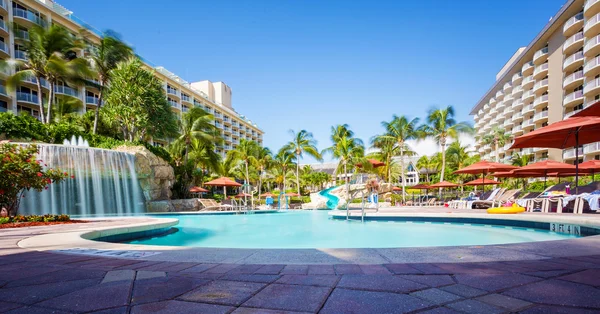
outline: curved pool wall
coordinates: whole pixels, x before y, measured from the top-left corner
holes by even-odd
[[[477,224],[470,218],[450,221],[444,217],[437,221],[420,221],[418,216],[402,220],[392,219],[385,221],[374,220],[363,222],[328,219],[328,213],[320,211],[304,211],[257,215],[216,216],[208,215],[161,215],[161,217],[177,218],[179,222],[170,233],[136,239],[126,238],[111,240],[133,244],[192,247],[250,249],[298,249],[371,248],[433,247],[483,245],[494,245],[568,239],[577,238],[577,236],[552,232],[547,229],[536,229],[544,225],[506,226],[504,221],[492,220]]]
[[[110,150],[66,145],[60,145],[38,144],[38,159],[42,160],[46,168],[56,168],[75,176],[57,184],[51,184],[47,190],[41,192],[33,191],[26,192],[25,197],[21,202],[19,212],[25,214],[65,214],[83,216],[127,215],[139,214],[145,212],[145,200],[135,169],[135,158],[132,154]]]
[[[329,192],[338,187],[336,186],[329,188],[323,190],[319,192],[319,194],[327,199],[326,206],[330,209],[336,209],[338,205],[339,201],[339,197],[336,196],[330,193]]]

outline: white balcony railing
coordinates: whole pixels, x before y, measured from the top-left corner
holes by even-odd
[[[563,158],[574,158],[576,157],[576,153],[578,153],[579,156],[583,156],[584,150],[582,147],[579,147],[576,152],[575,148],[567,149],[563,151]]]
[[[44,27],[46,26],[46,21],[39,16],[35,13],[31,11],[18,8],[13,8],[13,16],[25,19],[29,21],[37,24]]]
[[[522,67],[522,72],[525,72],[530,69],[534,67],[533,61],[532,61],[525,63]]]
[[[577,80],[582,79],[584,75],[582,70],[580,70],[578,71],[573,73],[567,76],[563,81],[563,87]]]
[[[565,68],[574,63],[578,61],[583,60],[584,56],[583,52],[581,51],[574,53],[565,59],[564,63],[563,64],[563,68]]]
[[[18,101],[22,101],[34,104],[38,104],[38,96],[30,93],[22,92],[17,92],[16,95],[17,95],[17,99]]]
[[[586,94],[590,91],[600,86],[600,78],[596,78],[592,80],[587,82],[584,87],[584,91],[583,89],[584,94]]]
[[[548,117],[548,111],[541,111],[543,112],[539,112],[534,115],[533,120],[536,121],[543,119]]]
[[[548,79],[544,79],[544,80],[539,81],[535,83],[533,90],[536,91],[539,89],[548,85]]]
[[[585,145],[584,146],[583,150],[584,154],[587,154],[600,152],[600,142],[596,142],[594,143],[593,143]]]
[[[575,100],[579,98],[583,98],[583,91],[581,90],[577,90],[579,91],[575,91],[565,96],[564,100],[564,104],[566,104]]]
[[[535,60],[543,56],[548,54],[548,47],[545,47],[537,51],[536,52],[534,55],[534,60]]]
[[[24,51],[16,49],[15,52],[15,57],[16,59],[27,60],[27,53]]]
[[[590,50],[594,47],[600,43],[600,35],[597,35],[592,38],[586,40],[583,51],[584,53]]]
[[[538,74],[548,70],[548,63],[543,63],[535,68],[534,72],[534,76],[536,76]]]
[[[548,95],[546,94],[547,95],[542,95],[538,97],[534,100],[533,106],[535,107],[543,103],[548,101]]]
[[[600,64],[600,56],[597,56],[587,61],[584,66],[584,72],[588,72],[595,67]]]
[[[563,28],[563,32],[569,28],[574,24],[584,19],[584,17],[583,12],[580,12],[565,22],[565,24]]]
[[[568,48],[576,42],[584,39],[584,35],[583,32],[578,32],[570,37],[566,40],[563,46],[563,50],[565,50]]]

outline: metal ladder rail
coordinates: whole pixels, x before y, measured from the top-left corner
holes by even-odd
[[[346,220],[349,220],[349,206],[352,201],[357,198],[357,194],[360,193],[362,201],[361,206],[361,219],[364,223],[365,207],[365,202],[364,191],[361,190],[352,195],[351,198],[347,201],[346,206],[346,211],[347,213]]]

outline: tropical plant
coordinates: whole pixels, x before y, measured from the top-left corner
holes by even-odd
[[[522,167],[528,165],[531,159],[531,155],[523,154],[521,154],[514,152],[511,157],[511,163],[513,166]],[[522,178],[523,189],[526,189],[527,185],[527,180],[526,178]]]
[[[8,216],[14,216],[17,214],[21,198],[25,192],[31,190],[41,191],[47,188],[48,185],[60,182],[67,178],[68,174],[63,172],[59,169],[44,169],[42,160],[36,160],[38,149],[36,145],[22,146],[3,142],[0,146],[0,155],[2,159],[0,161],[0,208],[7,211]]]
[[[88,49],[90,52],[88,59],[95,77],[97,78],[97,83],[93,81],[90,83],[96,85],[99,90],[98,101],[95,111],[94,117],[93,134],[97,134],[100,110],[103,104],[103,98],[106,90],[110,84],[113,71],[116,69],[118,64],[125,61],[129,58],[133,56],[133,49],[120,40],[119,36],[114,31],[108,31],[103,34],[98,45]]]
[[[179,135],[171,145],[184,156],[184,160],[187,160],[190,146],[194,140],[199,141],[198,145],[219,144],[223,142],[219,130],[214,124],[214,117],[213,115],[198,107],[193,107],[188,112],[183,114],[180,120],[177,121],[179,129]]]
[[[15,68],[15,74],[9,77],[6,82],[8,90],[14,90],[21,82],[34,78],[37,86],[36,95],[38,105],[40,109],[40,118],[43,123],[49,123],[51,118],[55,87],[57,82],[64,81],[72,83],[77,82],[81,82],[81,78],[90,73],[85,60],[75,57],[73,50],[81,46],[69,33],[66,29],[60,26],[54,24],[47,28],[35,25],[28,30],[29,35],[29,39],[24,46],[26,54],[27,60],[10,60],[8,65]],[[47,110],[44,107],[42,84],[44,80],[48,82],[49,86],[49,92],[46,100]]]
[[[511,133],[507,133],[503,128],[498,127],[494,127],[491,132],[483,136],[481,140],[483,144],[487,145],[488,144],[493,145],[495,153],[495,161],[499,163],[499,147],[503,146],[512,140],[512,136]]]
[[[143,140],[148,137],[159,138],[167,138],[177,135],[177,121],[167,101],[165,92],[159,79],[150,72],[143,68],[143,63],[138,59],[133,57],[119,64],[112,72],[111,89],[107,92],[106,103],[101,110],[101,116],[111,125],[119,129],[126,141]]]
[[[256,142],[244,139],[241,139],[239,145],[234,149],[229,151],[228,154],[231,155],[231,158],[240,162],[244,165],[245,175],[244,174],[246,184],[250,184],[250,180],[249,167],[257,163],[256,155],[259,147]]]
[[[295,165],[294,164],[295,154],[286,149],[284,146],[273,158],[273,169],[275,180],[277,184],[282,184],[282,190],[285,194],[287,187],[287,180],[289,176],[288,170]]]
[[[406,185],[404,157],[407,146],[406,141],[418,138],[418,131],[417,133],[419,119],[415,118],[411,120],[404,116],[396,116],[395,114],[390,122],[383,121],[380,125],[385,129],[385,133],[376,137],[375,141],[384,142],[394,142],[395,147],[397,145],[398,155],[400,158],[400,170],[401,182],[403,190],[402,195],[403,201],[405,201],[405,193]],[[388,180],[390,175],[390,170],[388,170]],[[391,169],[390,165],[388,163],[388,169]]]
[[[473,133],[473,127],[466,122],[461,122],[457,123],[454,118],[455,113],[453,106],[448,106],[445,108],[433,108],[429,110],[425,125],[419,127],[418,135],[420,139],[430,137],[434,138],[440,147],[440,149],[442,160],[439,180],[443,182],[446,166],[446,147],[448,139],[458,139],[459,135],[464,133],[469,134]]]
[[[322,157],[321,154],[316,147],[317,143],[312,134],[306,130],[302,130],[296,133],[296,132],[290,129],[290,133],[293,139],[289,143],[285,145],[283,149],[284,149],[295,154],[296,166],[296,182],[298,194],[300,194],[299,169],[299,163],[304,153],[305,153],[313,157],[319,161],[322,161]]]
[[[258,188],[258,195],[262,195],[263,176],[264,172],[271,166],[273,157],[271,152],[269,148],[265,147],[258,146],[256,154],[256,165],[258,169],[258,181],[259,179]]]
[[[348,124],[344,124],[331,127],[332,136],[331,134],[332,145],[324,150],[323,153],[331,153],[333,157],[339,160],[338,166],[335,173],[337,175],[343,172],[346,188],[346,195],[349,196],[349,179],[347,166],[348,164],[353,165],[360,162],[365,154],[365,148],[362,140],[354,137],[354,133],[350,130]]]
[[[434,156],[430,157],[425,155],[419,158],[417,162],[416,166],[419,170],[420,171],[424,169],[426,170],[426,181],[428,184],[431,182],[430,177],[430,172],[435,172],[439,171],[440,164],[436,162],[436,160],[432,157]]]

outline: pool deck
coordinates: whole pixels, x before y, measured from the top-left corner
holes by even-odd
[[[165,217],[160,219],[138,217],[123,219],[97,219],[89,223],[0,230],[0,312],[19,313],[80,313],[100,311],[104,313],[312,313],[504,313],[512,312],[535,313],[597,313],[600,309],[600,236],[557,241],[485,246],[378,249],[262,250],[165,247],[119,244],[94,241],[81,238],[115,234],[122,232],[141,232],[168,227],[177,222]],[[442,208],[395,208],[367,214],[371,216],[443,216],[462,217],[493,216],[470,211]],[[504,215],[501,219],[514,219],[561,222],[600,227],[600,215],[539,214]]]

